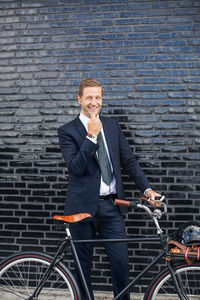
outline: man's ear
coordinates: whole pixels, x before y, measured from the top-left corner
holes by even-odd
[[[79,95],[77,95],[77,98],[80,105],[81,103],[81,99]]]

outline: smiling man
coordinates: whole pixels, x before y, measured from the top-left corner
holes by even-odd
[[[125,199],[122,182],[121,167],[123,167],[135,182],[142,193],[153,200],[161,195],[150,189],[148,181],[143,172],[116,120],[112,118],[98,116],[102,107],[103,95],[103,89],[100,83],[91,77],[83,80],[80,84],[77,98],[81,108],[81,113],[72,121],[59,128],[58,131],[60,147],[69,172],[69,179],[65,207],[65,215],[69,215],[83,212],[89,213],[94,217],[86,222],[72,226],[71,231],[73,238],[78,239],[90,239],[95,238],[97,233],[102,238],[125,238],[124,209],[118,209],[112,201],[116,198]],[[107,243],[105,247],[109,260],[114,293],[115,297],[125,286],[129,280],[129,276],[128,251],[126,243]],[[91,297],[93,300],[93,294],[91,282],[92,257],[93,253],[93,245],[89,243],[87,244],[77,244],[76,248],[85,277],[90,291]],[[79,281],[79,287],[81,288],[82,300],[87,299]],[[120,300],[130,300],[130,294],[123,296]],[[78,274],[76,274],[78,280]]]

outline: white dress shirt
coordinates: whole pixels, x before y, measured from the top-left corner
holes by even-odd
[[[110,185],[107,185],[102,179],[102,175],[101,178],[100,191],[100,195],[105,196],[103,195],[115,194],[116,192],[116,180],[113,174],[113,178],[112,181]],[[88,123],[90,119],[90,118],[87,117],[81,112],[79,117],[85,128],[88,133]],[[105,137],[103,129],[103,126],[101,130],[101,131],[103,138],[104,142],[108,157],[111,167],[112,173],[113,171],[113,167],[111,162],[109,153],[106,140]],[[89,139],[93,142],[96,142],[91,139],[92,138],[86,137]]]

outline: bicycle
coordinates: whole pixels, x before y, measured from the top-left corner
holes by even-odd
[[[177,241],[171,240],[169,236],[165,236],[159,224],[159,220],[167,211],[167,206],[163,202],[164,196],[154,203],[155,209],[150,208],[146,205],[137,202],[115,199],[115,205],[124,205],[139,209],[143,209],[150,217],[155,225],[157,232],[155,235],[148,237],[117,239],[73,240],[70,233],[70,224],[79,222],[92,216],[85,213],[69,216],[53,216],[54,219],[65,223],[66,237],[60,241],[56,253],[53,257],[45,253],[33,252],[23,252],[17,253],[9,257],[0,263],[0,292],[1,300],[41,300],[46,299],[50,300],[63,299],[80,300],[80,294],[78,286],[71,272],[63,262],[66,253],[66,249],[70,247],[76,264],[78,269],[89,300],[91,299],[75,248],[75,243],[116,242],[159,242],[162,248],[159,254],[128,284],[126,288],[117,295],[113,300],[117,300],[124,295],[142,278],[144,274],[162,258],[166,259],[166,266],[153,280],[147,289],[144,295],[144,300],[159,300],[163,296],[170,295],[168,299],[195,300],[200,299],[200,264],[199,260],[200,252],[200,247],[194,245],[191,249]],[[162,212],[158,207],[163,207]]]

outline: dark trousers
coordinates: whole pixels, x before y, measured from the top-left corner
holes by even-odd
[[[99,207],[96,216],[90,221],[72,226],[70,230],[74,239],[91,239],[96,238],[96,234],[98,234],[100,238],[106,239],[117,238],[125,238],[125,227],[123,218],[120,214],[117,207],[113,203],[111,199],[105,200],[99,200]],[[129,280],[129,271],[128,250],[127,245],[124,241],[120,243],[106,243],[105,247],[109,262],[110,266],[114,294],[115,296],[128,284]],[[93,255],[93,244],[89,243],[81,244],[77,243],[76,248],[83,271],[92,299],[94,299],[91,282],[92,257]],[[82,296],[82,300],[87,300],[78,275],[76,272],[75,276],[78,281]],[[128,294],[119,300],[129,300],[130,296],[128,292]]]

